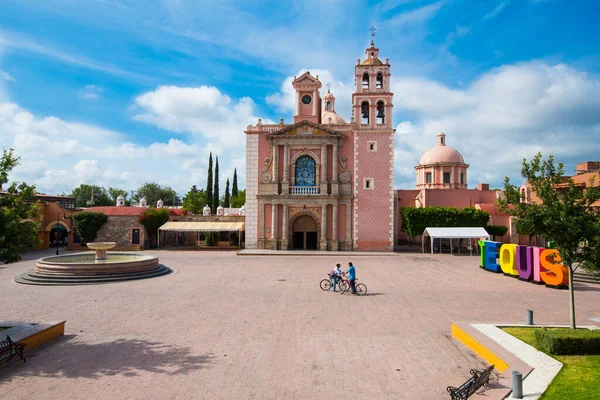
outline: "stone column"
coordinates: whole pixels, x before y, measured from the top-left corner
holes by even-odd
[[[315,90],[314,89],[312,97],[313,105],[313,114],[315,117],[318,113],[318,105],[316,99],[317,101],[317,91]]]
[[[352,213],[352,205],[353,204],[350,203],[346,204],[346,246],[345,250],[348,251],[352,250]]]
[[[320,250],[322,251],[326,251],[327,249],[327,236],[326,238],[327,232],[327,206],[326,204],[322,206],[321,225]]]
[[[282,194],[289,194],[289,146],[286,142],[286,144],[284,144],[284,152],[283,171],[282,190]]]
[[[451,168],[450,183],[451,185],[454,184],[455,167],[453,165]]]
[[[299,92],[297,91],[296,90],[295,97],[295,101],[296,99],[295,106],[295,115],[299,115],[300,113],[300,107],[301,97]]]
[[[282,229],[281,248],[283,250],[287,250],[288,248],[288,234],[289,236],[288,229],[288,205],[284,203],[283,208]]]
[[[331,251],[338,251],[338,223],[339,225],[338,216],[338,204],[334,204],[333,206],[332,225],[333,223],[332,230]]]
[[[278,167],[278,150],[279,146],[274,142],[273,141],[272,151],[272,155],[273,173],[273,177],[272,181],[274,182],[278,182],[279,180]]]
[[[273,250],[277,250],[277,226],[278,228],[277,221],[277,210],[278,206],[277,204],[273,204],[271,205],[272,211],[271,232],[271,239],[270,248]]]
[[[321,168],[320,191],[320,195],[327,195],[328,193],[327,167],[327,145],[323,144],[321,147]]]
[[[265,228],[264,224],[265,212],[265,204],[263,203],[259,200],[258,203],[259,216],[258,227],[258,248],[263,249],[266,247],[265,244]]]
[[[333,158],[332,163],[332,176],[331,191],[331,195],[335,196],[339,195],[339,182],[338,177],[339,173],[338,171],[339,153],[339,149],[337,140],[333,145],[333,149],[332,154]]]

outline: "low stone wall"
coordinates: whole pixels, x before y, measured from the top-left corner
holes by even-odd
[[[131,233],[132,229],[140,229],[140,246],[143,245],[148,237],[144,228],[139,222],[139,216],[108,216],[108,220],[99,230],[95,241],[102,242],[116,242],[118,247],[123,247],[138,246],[131,244]]]

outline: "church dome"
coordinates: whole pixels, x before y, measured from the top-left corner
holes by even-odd
[[[327,125],[330,124],[346,124],[345,120],[335,112],[335,98],[328,88],[328,91],[322,99],[323,103],[323,108],[321,118],[321,124]]]
[[[334,111],[323,111],[321,119],[322,123],[322,124],[326,125],[331,124],[346,124],[346,121]]]
[[[457,164],[465,164],[464,159],[459,151],[445,144],[445,134],[442,132],[437,135],[438,139],[438,145],[426,151],[422,156],[419,162],[419,165],[425,165],[442,163]]]

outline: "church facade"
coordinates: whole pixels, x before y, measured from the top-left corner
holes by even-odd
[[[308,71],[293,80],[296,101],[293,124],[262,124],[261,120],[254,126],[248,126],[246,133],[246,201],[245,210],[246,248],[282,250],[289,249],[340,251],[360,250],[371,251],[392,251],[394,247],[396,219],[396,194],[393,183],[394,161],[394,131],[392,121],[393,94],[390,90],[390,65],[387,58],[383,63],[379,58],[379,51],[371,41],[371,46],[366,49],[364,61],[359,59],[355,67],[355,89],[352,95],[352,118],[348,123],[335,112],[335,97],[329,91],[321,98],[322,83]]]

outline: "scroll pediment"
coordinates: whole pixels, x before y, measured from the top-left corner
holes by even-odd
[[[294,124],[275,132],[267,135],[272,137],[285,136],[312,137],[340,137],[343,135],[341,133],[330,129],[325,128],[317,124],[307,121],[301,121],[300,123]]]

